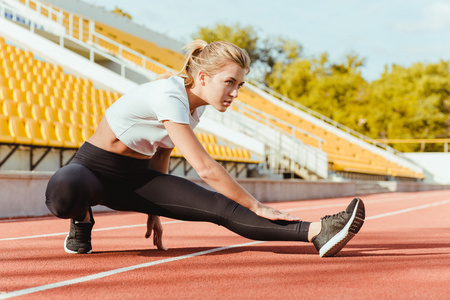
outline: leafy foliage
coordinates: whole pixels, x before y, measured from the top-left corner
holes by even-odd
[[[385,67],[385,72],[376,80],[368,83],[361,75],[361,68],[365,61],[355,54],[348,54],[341,63],[331,63],[326,52],[317,57],[309,58],[302,57],[302,46],[297,42],[278,37],[270,39],[260,40],[255,29],[249,26],[243,28],[238,24],[231,26],[219,24],[210,29],[202,27],[193,38],[202,38],[209,42],[216,40],[228,40],[247,50],[259,72],[256,79],[276,91],[346,126],[375,139],[450,138],[450,61],[441,61],[434,63],[416,63],[408,67],[394,65]],[[423,148],[417,144],[395,144],[391,145],[401,151],[442,151],[443,144],[428,144]]]

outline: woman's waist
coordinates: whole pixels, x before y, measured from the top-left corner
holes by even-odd
[[[75,163],[79,163],[84,165],[93,171],[108,175],[115,177],[125,177],[144,173],[151,169],[150,166],[151,159],[140,159],[108,151],[92,144],[86,141],[77,152],[72,162]]]

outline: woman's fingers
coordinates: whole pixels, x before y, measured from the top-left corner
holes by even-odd
[[[301,220],[297,217],[285,212],[280,211],[276,209],[262,204],[256,213],[257,215],[271,220],[277,220],[294,221],[298,221]]]
[[[160,221],[159,216],[154,216],[150,215],[148,216],[147,225],[147,230],[145,236],[145,238],[149,238],[152,234],[152,230],[153,232],[153,244],[160,250],[167,250],[168,248],[163,245],[162,240],[163,229]]]

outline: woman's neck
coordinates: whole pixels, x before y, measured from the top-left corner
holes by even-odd
[[[195,88],[188,87],[186,87],[186,91],[188,96],[188,98],[189,105],[191,116],[197,108],[201,106],[207,105],[208,103],[204,101],[201,97],[199,91],[194,87]]]

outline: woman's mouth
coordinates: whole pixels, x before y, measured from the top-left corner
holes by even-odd
[[[231,106],[231,105],[233,101],[234,100],[225,100],[224,103],[224,105],[228,107]]]

